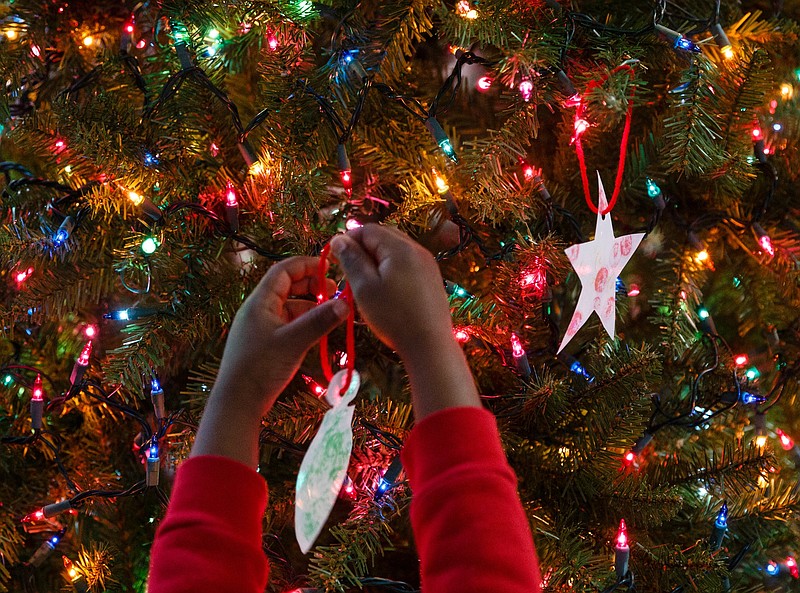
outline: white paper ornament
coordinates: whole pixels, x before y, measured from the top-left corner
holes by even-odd
[[[576,308],[559,348],[558,353],[564,348],[591,316],[592,312],[596,312],[609,336],[613,338],[615,334],[616,304],[616,281],[619,274],[628,262],[644,237],[645,233],[637,233],[614,238],[611,214],[601,215],[608,206],[604,188],[598,171],[598,186],[599,190],[598,211],[595,235],[592,241],[571,246],[564,250],[580,280],[582,287]]]
[[[355,408],[350,404],[357,394],[360,384],[360,377],[357,371],[353,370],[351,381],[346,393],[340,394],[346,380],[347,370],[341,370],[334,375],[329,384],[325,398],[332,407],[325,415],[318,432],[312,441],[301,465],[296,482],[295,529],[297,540],[303,553],[310,550],[326,522],[335,503],[346,476],[353,443],[352,420]]]

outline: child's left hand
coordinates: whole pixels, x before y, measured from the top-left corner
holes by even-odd
[[[212,396],[229,398],[238,405],[252,406],[252,413],[260,417],[266,413],[297,371],[308,350],[346,318],[348,311],[347,302],[340,300],[330,300],[320,305],[308,300],[289,298],[318,293],[316,274],[319,257],[292,257],[273,265],[237,312],[229,334],[219,372]],[[330,278],[323,289],[330,295],[335,291],[336,285]]]

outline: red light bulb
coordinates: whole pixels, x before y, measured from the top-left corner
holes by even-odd
[[[752,136],[755,141],[759,140],[763,138],[763,134],[761,129],[757,127],[754,127],[752,131]]]
[[[36,521],[41,521],[45,518],[43,508],[36,511],[25,516],[22,520],[23,523],[31,522]]]
[[[32,401],[44,401],[44,393],[41,375],[37,373],[37,376],[34,382],[32,393]]]
[[[794,441],[780,429],[776,429],[776,433],[778,436],[781,443],[782,448],[788,451],[794,447]]]
[[[635,460],[636,456],[632,451],[630,451],[625,454],[624,459],[626,465],[630,465]]]
[[[616,548],[624,548],[628,547],[628,541],[626,524],[623,518],[620,522],[618,533],[616,539]]]
[[[797,563],[794,557],[788,556],[785,562],[786,566],[790,573],[793,578],[796,579],[800,578],[800,571],[798,567]]]
[[[84,332],[85,336],[89,338],[94,338],[97,334],[97,328],[94,324],[90,324],[85,327]]]
[[[18,272],[15,276],[15,279],[18,284],[21,284],[31,276],[34,270],[32,267],[27,268],[29,269]]]
[[[278,47],[278,41],[276,37],[273,33],[269,33],[267,39],[268,46],[271,51],[275,51]]]
[[[128,34],[132,34],[134,31],[134,26],[132,23],[128,23],[125,27],[125,30]]]
[[[514,332],[511,335],[511,340],[512,354],[514,358],[518,358],[525,357],[526,353],[522,345],[518,336]]]
[[[228,184],[226,191],[226,205],[232,207],[238,206],[238,198],[235,190],[231,184]]]
[[[84,347],[78,359],[77,358],[77,363],[83,366],[87,366],[88,364],[92,349],[92,342],[93,341],[89,340]]]
[[[350,170],[341,170],[340,175],[344,189],[349,197],[352,193],[352,176]]]
[[[749,360],[748,356],[745,354],[738,354],[734,359],[736,366],[743,366],[747,364]]]
[[[456,340],[460,343],[465,343],[469,340],[470,336],[469,331],[466,329],[468,328],[460,327],[453,328],[453,333]]]

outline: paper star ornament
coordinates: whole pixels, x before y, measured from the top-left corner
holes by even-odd
[[[576,308],[559,348],[558,353],[565,347],[586,322],[593,312],[596,312],[609,336],[613,338],[615,334],[616,304],[616,278],[628,262],[644,237],[644,233],[637,233],[618,237],[614,236],[610,212],[604,216],[600,214],[608,207],[604,188],[598,171],[598,184],[599,190],[598,211],[595,235],[592,241],[571,246],[564,251],[580,279],[582,287]]]

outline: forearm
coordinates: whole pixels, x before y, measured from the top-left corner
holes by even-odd
[[[403,360],[410,380],[414,413],[418,422],[436,412],[447,408],[466,407],[478,407],[482,406],[472,374],[462,350],[453,339],[443,339],[440,343],[421,346],[413,351],[402,355]]]
[[[232,389],[218,383],[212,391],[205,408],[190,456],[211,455],[226,457],[244,464],[254,469],[259,465],[259,438],[261,427],[261,419],[265,412],[260,404],[248,403],[249,399],[241,394],[233,393]]]

